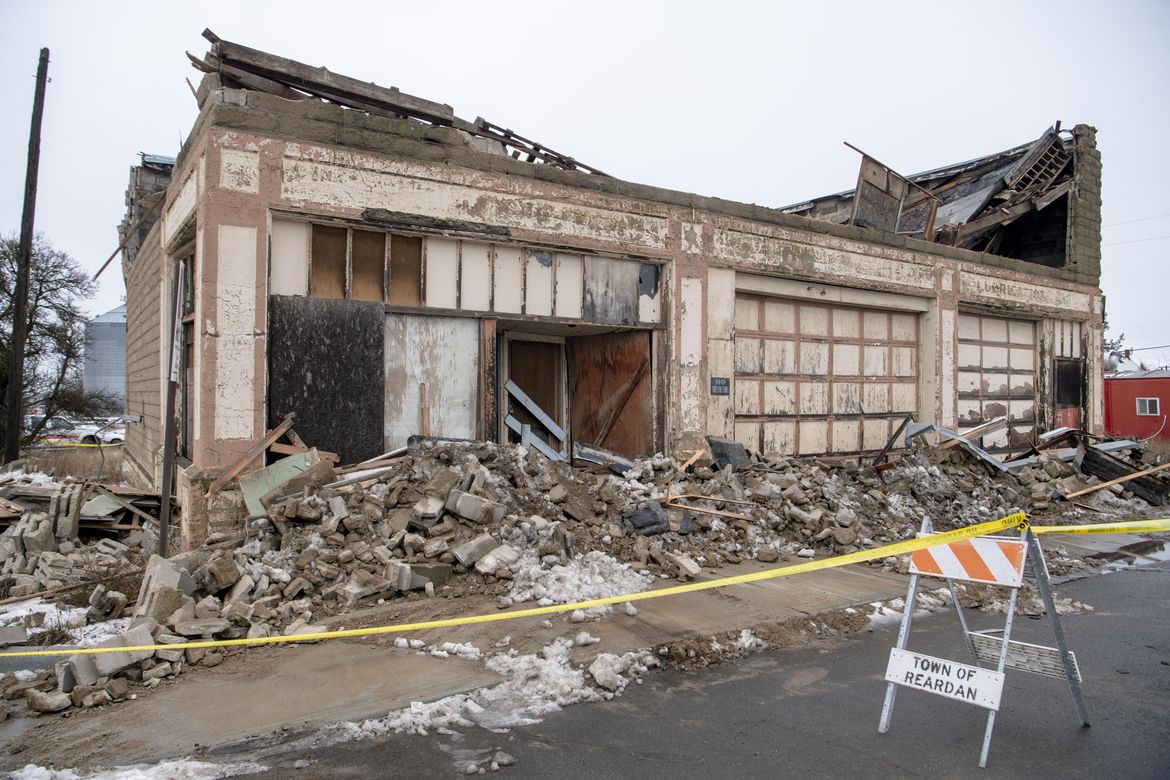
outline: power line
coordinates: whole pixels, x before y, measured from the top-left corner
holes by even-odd
[[[1148,221],[1170,217],[1170,213],[1158,215],[1112,223],[1105,224],[1103,227],[1109,227],[1130,224],[1140,222]]]
[[[1124,241],[1103,243],[1102,246],[1110,246],[1127,244],[1147,242],[1161,240],[1170,239],[1170,235],[1161,236],[1141,239],[1137,239]]]
[[[1160,349],[1165,349],[1170,348],[1170,344],[1166,345],[1154,346],[1149,347],[1135,348],[1127,348],[1122,351],[1140,351]]]

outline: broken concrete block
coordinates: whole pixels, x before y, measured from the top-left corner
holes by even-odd
[[[27,631],[25,627],[21,626],[0,626],[0,647],[12,645],[23,645],[27,640]]]
[[[99,706],[109,703],[111,699],[110,695],[104,690],[99,690],[91,693],[83,698],[81,702],[82,706],[87,708]]]
[[[350,513],[346,505],[344,497],[340,496],[333,496],[327,503],[331,514],[339,521],[348,517]]]
[[[171,674],[173,669],[171,663],[167,662],[163,662],[143,672],[142,679],[144,683],[154,679],[160,679]]]
[[[500,569],[504,569],[518,561],[521,556],[520,552],[509,545],[500,545],[480,559],[475,565],[476,570],[482,574],[493,574]]]
[[[178,623],[173,627],[176,633],[188,637],[212,636],[228,629],[230,625],[228,620],[217,618],[206,618]]]
[[[164,620],[160,621],[165,625],[173,627],[176,623],[197,619],[196,608],[194,600],[188,597],[184,603]]]
[[[232,588],[228,596],[224,599],[225,603],[240,600],[247,600],[251,592],[256,585],[255,581],[249,574],[243,574],[237,581]]]
[[[86,654],[77,654],[69,657],[63,677],[61,688],[64,692],[68,693],[75,687],[79,685],[94,685],[102,675],[98,672],[94,660],[98,656]]]
[[[452,552],[458,562],[468,568],[493,550],[498,546],[496,541],[489,533],[485,533],[465,543],[454,548]]]
[[[401,561],[394,560],[387,563],[384,572],[383,577],[389,584],[389,586],[401,591],[409,590],[411,581],[411,566]]]
[[[421,518],[435,518],[443,510],[444,504],[443,499],[436,496],[426,496],[417,502],[413,507],[414,512]]]
[[[156,555],[152,555],[145,570],[133,616],[140,617],[153,613],[156,594],[162,587],[176,589],[189,596],[196,590],[196,584],[190,574],[171,561]],[[180,606],[176,604],[165,612],[164,618]],[[126,548],[120,544],[124,552]],[[101,540],[107,542],[112,540]]]
[[[283,589],[283,595],[288,599],[295,599],[305,590],[308,584],[304,578],[300,577],[296,577]]]
[[[462,518],[481,524],[485,524],[502,521],[506,510],[504,506],[496,502],[455,489],[453,489],[448,496],[446,504],[447,509]]]
[[[227,556],[221,556],[210,561],[206,564],[206,585],[209,593],[216,594],[232,586],[240,579],[241,575],[239,567],[233,559]]]
[[[180,610],[185,606],[193,603],[193,599],[178,589],[164,585],[160,585],[153,589],[150,595],[149,605],[136,616],[148,618],[159,623],[165,623],[171,615]],[[135,612],[139,613],[137,606]]]
[[[207,596],[195,604],[195,619],[201,619],[214,617],[218,615],[222,607],[221,600],[213,596]]]
[[[83,707],[85,698],[96,692],[104,692],[104,686],[89,685],[84,686],[75,686],[69,693],[70,700],[73,706],[78,707]]]
[[[107,682],[104,688],[113,701],[120,701],[126,698],[129,694],[129,684],[126,680],[119,678],[114,678]]]
[[[29,709],[35,712],[46,713],[53,713],[62,711],[69,708],[72,704],[69,695],[60,692],[46,693],[30,688],[25,691],[25,696]]]
[[[688,578],[692,578],[698,576],[701,572],[701,567],[692,559],[688,556],[680,553],[667,554],[667,558],[678,568],[681,575]]]
[[[287,636],[323,633],[328,631],[327,627],[323,625],[319,625],[309,624],[302,620],[298,619],[284,630],[283,635]],[[207,666],[212,654],[211,652],[204,660],[204,665]]]
[[[423,553],[425,557],[431,558],[436,557],[447,551],[449,546],[448,541],[449,537],[441,537],[427,540],[423,547]]]
[[[436,588],[444,585],[453,573],[453,568],[450,564],[438,563],[418,563],[410,565],[411,580],[409,590],[424,589],[429,582]]]
[[[153,656],[153,650],[128,650],[123,652],[93,654],[92,658],[99,677],[110,677],[123,669]],[[153,621],[130,628],[123,636],[114,637],[99,644],[98,647],[125,647],[148,646],[154,644],[153,633],[154,625]]]
[[[57,548],[53,522],[46,513],[31,513],[25,515],[21,522],[22,529],[20,534],[25,553],[36,553],[44,551],[56,552]]]

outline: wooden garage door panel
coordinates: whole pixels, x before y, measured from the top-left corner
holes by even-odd
[[[907,313],[740,294],[735,306],[736,344],[734,403],[737,439],[754,450],[792,454],[852,453],[881,449],[895,424],[918,408],[918,315]],[[1003,360],[1010,363],[1010,350]]]
[[[991,451],[1007,451],[1025,448],[1033,435],[1036,407],[1037,363],[1035,323],[1031,321],[966,313],[959,316],[957,389],[958,393],[958,425],[961,432],[998,417],[1009,417],[1009,428],[983,438],[982,445]]]

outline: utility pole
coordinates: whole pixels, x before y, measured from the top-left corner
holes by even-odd
[[[11,343],[9,361],[3,462],[10,462],[19,458],[19,448],[22,429],[22,413],[24,356],[28,324],[27,319],[28,295],[40,150],[40,140],[49,53],[49,48],[42,48],[40,53],[31,123],[20,241],[15,284]]]

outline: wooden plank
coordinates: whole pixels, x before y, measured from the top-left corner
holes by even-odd
[[[266,509],[284,496],[302,491],[311,483],[327,484],[335,480],[335,474],[332,465],[329,461],[321,460],[311,466],[306,470],[284,483],[273,488],[267,493],[260,497],[260,503]]]
[[[652,356],[650,334],[643,330],[573,338],[568,341],[568,371],[571,429],[577,442],[595,442],[603,432],[600,446],[629,457],[635,457],[654,452],[654,400],[651,381],[652,373],[644,370]],[[605,429],[616,406],[620,406],[610,425]],[[639,375],[643,377],[631,386],[630,379]],[[630,394],[624,403],[619,403],[627,390]]]
[[[225,471],[222,475],[212,482],[204,496],[209,499],[232,480],[238,474],[289,430],[292,426],[294,415],[290,414],[279,424],[254,444],[244,455]]]
[[[420,417],[420,434],[425,437],[430,436],[430,408],[427,401],[427,388],[426,383],[420,383],[419,389]]]
[[[312,448],[302,445],[298,446],[277,442],[270,446],[269,451],[275,454],[288,455],[303,453],[310,451]],[[336,463],[340,460],[337,453],[318,451],[318,454],[321,459]]]
[[[336,470],[336,475],[341,475],[348,474],[395,465],[401,461],[407,455],[403,455],[397,457],[365,462],[358,464],[350,465]]]
[[[107,489],[101,485],[95,485],[96,490],[114,501],[119,505],[145,521],[157,524],[158,520],[154,517],[136,507],[132,504]],[[78,502],[78,512],[80,512],[80,502]]]
[[[1134,479],[1169,469],[1170,469],[1170,463],[1169,463],[1145,469],[1128,475],[1095,485],[1064,495],[1064,498],[1069,499],[1092,493],[1111,486],[1124,483]]]
[[[968,441],[973,441],[978,437],[992,433],[1008,425],[1008,419],[1005,415],[1004,417],[999,417],[968,430],[961,433],[961,436]],[[958,440],[952,439],[935,446],[935,449],[940,451],[949,449],[960,444]]]
[[[544,410],[529,398],[513,381],[509,380],[505,386],[505,388],[511,396],[515,400],[539,421],[553,437],[562,442],[566,440],[567,434]]]
[[[304,441],[294,429],[290,428],[285,434],[285,436],[292,445],[306,450],[310,449]],[[279,444],[273,446],[279,446]]]
[[[647,373],[650,365],[649,360],[645,360],[641,365],[635,375],[627,381],[624,387],[620,389],[615,397],[601,408],[608,414],[592,444],[598,447],[602,446],[618,418],[625,409],[636,387],[640,384]]]
[[[455,118],[452,107],[407,94],[393,87],[386,88],[330,72],[325,67],[315,68],[299,62],[219,39],[209,30],[205,30],[203,36],[213,43],[213,50],[222,62],[309,92],[328,93],[321,96],[335,96],[343,99],[348,96],[370,101],[377,105],[440,124],[452,124]]]

